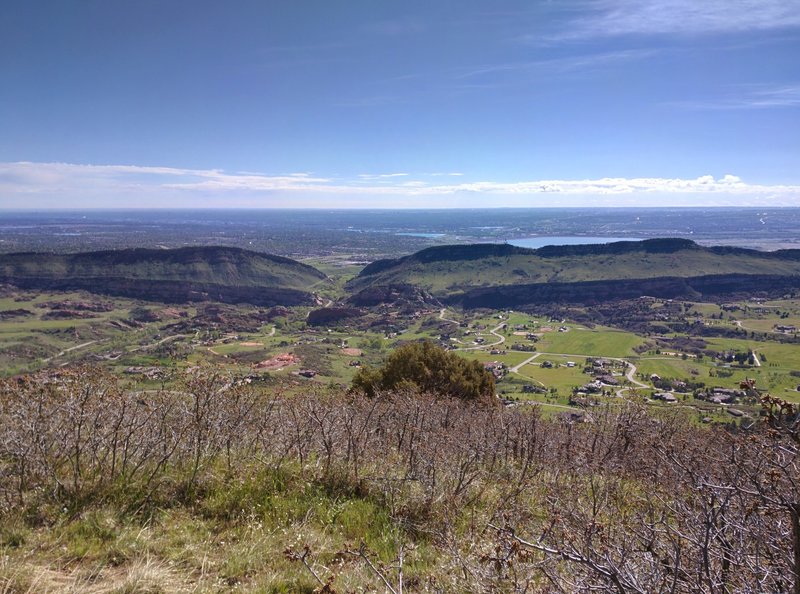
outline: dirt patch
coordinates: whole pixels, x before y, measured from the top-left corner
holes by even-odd
[[[239,345],[245,347],[258,347],[263,346],[262,343],[256,342],[240,342]]]
[[[350,347],[346,348],[341,349],[342,353],[349,356],[353,356],[357,357],[362,355],[363,351],[359,349]]]
[[[96,317],[93,313],[89,311],[67,310],[56,310],[45,313],[41,318],[43,320],[58,320],[81,319],[88,319]]]
[[[276,371],[290,366],[300,364],[300,358],[291,353],[282,353],[264,361],[257,363],[253,368],[258,369]]]
[[[110,303],[106,303],[97,301],[80,301],[67,299],[62,301],[49,301],[38,304],[37,307],[42,308],[47,308],[55,310],[67,310],[93,312],[97,313],[113,311],[114,307]]]

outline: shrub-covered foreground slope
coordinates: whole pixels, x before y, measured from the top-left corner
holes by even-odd
[[[793,288],[800,286],[800,250],[786,250],[770,252],[724,247],[704,248],[688,240],[674,239],[654,239],[637,242],[620,242],[602,245],[551,246],[534,250],[503,244],[483,244],[433,247],[399,259],[377,261],[366,267],[350,284],[351,290],[358,291],[381,286],[414,285],[432,293],[437,298],[470,306],[508,306],[527,302],[580,301],[604,286],[606,292],[595,299],[628,298],[642,294],[670,297],[683,297],[726,294],[735,289],[747,291]],[[518,287],[512,296],[502,287]]]
[[[29,289],[56,290],[86,290],[91,292],[170,302],[213,300],[232,303],[245,302],[263,305],[283,304],[288,305],[313,302],[309,290],[328,277],[312,267],[287,258],[253,252],[237,248],[206,246],[166,250],[156,249],[129,249],[71,254],[23,253],[0,255],[0,281]]]
[[[483,407],[412,394],[381,395],[372,399],[327,392],[291,397],[241,384],[211,370],[190,371],[174,391],[135,392],[90,368],[0,381],[0,592],[90,591],[95,592],[590,592],[797,592],[800,540],[797,427],[789,424],[795,411],[774,412],[772,432],[758,426],[745,433],[691,426],[678,411],[655,418],[634,404],[595,408],[588,423],[541,419],[535,410]]]

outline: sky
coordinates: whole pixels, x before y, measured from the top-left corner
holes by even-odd
[[[609,206],[800,206],[800,0],[257,0],[79,0],[4,0],[0,5],[0,209],[99,208],[299,208],[430,208]]]

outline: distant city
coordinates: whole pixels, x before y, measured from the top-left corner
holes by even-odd
[[[366,260],[412,252],[432,245],[486,242],[507,242],[524,247],[646,239],[656,237],[689,238],[703,245],[729,245],[767,250],[799,247],[800,208],[768,209],[740,208],[669,209],[647,208],[564,209],[534,208],[526,209],[402,210],[300,210],[278,209],[250,210],[140,210],[0,211],[0,252],[41,251],[69,252],[130,247],[178,247],[190,245],[226,245],[299,258],[345,255]]]

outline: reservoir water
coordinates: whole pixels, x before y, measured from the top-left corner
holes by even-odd
[[[539,237],[533,237],[513,239],[508,240],[507,243],[518,247],[531,248],[539,248],[552,245],[560,246],[569,245],[603,244],[621,241],[640,241],[642,238],[634,237],[609,237],[587,236],[543,236]]]

